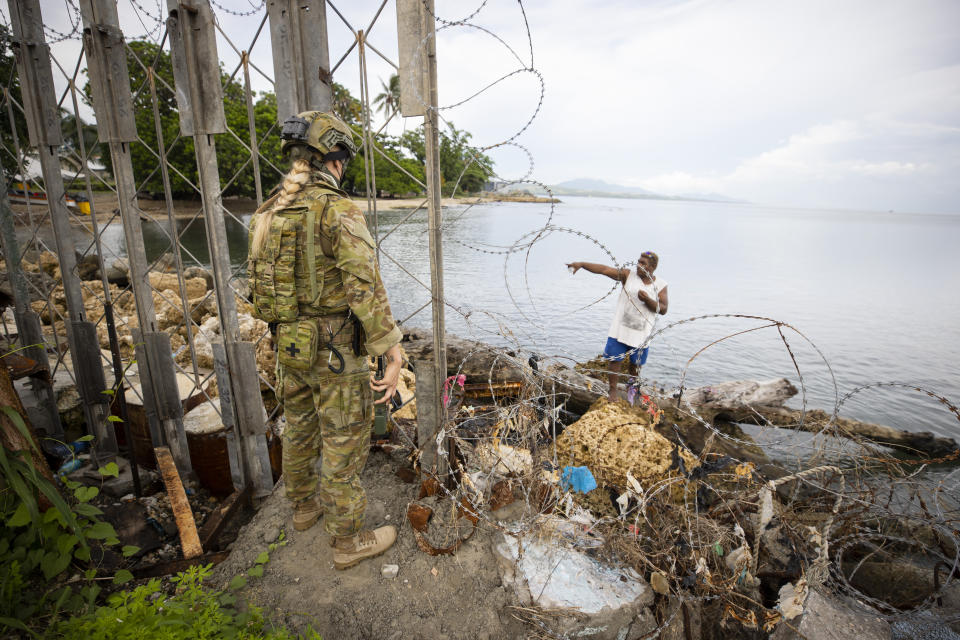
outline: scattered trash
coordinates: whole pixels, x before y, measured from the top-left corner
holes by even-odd
[[[799,579],[796,584],[792,583],[788,583],[782,586],[779,592],[779,599],[777,607],[785,620],[792,620],[803,613],[803,606],[807,596],[807,584],[805,579]]]
[[[597,484],[595,479],[589,469],[585,466],[574,467],[570,466],[563,467],[561,478],[561,486],[564,491],[571,490],[580,493],[587,493],[597,488]]]
[[[381,573],[382,577],[389,579],[395,579],[399,572],[399,565],[395,564],[384,564],[381,568]]]
[[[504,534],[501,542],[495,545],[495,550],[501,559],[501,570],[504,583],[514,588],[525,604],[546,609],[563,609],[590,615],[599,613],[605,609],[615,611],[624,607],[648,606],[653,600],[653,593],[641,576],[632,570],[607,566],[553,537],[520,540],[510,534]]]
[[[654,591],[662,595],[669,595],[669,584],[665,575],[660,572],[652,572],[650,583]]]

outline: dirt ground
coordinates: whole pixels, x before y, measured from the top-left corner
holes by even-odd
[[[217,587],[225,588],[234,576],[243,575],[283,530],[287,543],[271,552],[262,577],[250,579],[239,593],[261,607],[276,621],[301,632],[310,625],[327,639],[431,639],[436,638],[493,640],[525,637],[531,630],[512,615],[510,607],[519,604],[514,594],[503,587],[492,544],[501,534],[481,520],[474,535],[454,555],[432,557],[418,548],[414,533],[405,516],[408,504],[417,498],[420,483],[405,483],[395,473],[408,465],[401,452],[372,451],[362,477],[368,500],[367,526],[396,525],[399,533],[397,543],[383,555],[344,571],[334,570],[331,549],[321,521],[305,532],[295,531],[290,523],[293,511],[284,497],[282,481],[233,543],[230,557],[214,569],[214,580]],[[428,533],[434,546],[446,546],[453,542],[454,531],[445,540],[443,528],[432,525]],[[380,574],[384,564],[399,565],[399,574],[391,579]],[[450,500],[434,499],[437,521],[442,510],[452,511]],[[471,529],[469,522],[462,518],[461,536]]]

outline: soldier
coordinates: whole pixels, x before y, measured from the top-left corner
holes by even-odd
[[[276,328],[274,340],[278,347],[277,396],[284,407],[286,426],[283,436],[283,466],[287,497],[294,505],[294,529],[307,530],[325,513],[324,529],[330,534],[335,568],[345,569],[387,550],[397,538],[393,525],[370,530],[363,529],[366,498],[359,478],[368,454],[373,415],[373,393],[383,394],[375,403],[385,403],[394,394],[401,365],[400,342],[402,335],[393,318],[375,258],[375,247],[361,211],[339,187],[346,166],[357,150],[350,128],[331,113],[311,111],[286,119],[282,131],[282,151],[292,159],[292,169],[283,179],[281,191],[262,205],[251,221],[249,271],[255,314]],[[386,369],[381,381],[370,374],[365,355],[386,356]],[[321,460],[318,484],[316,460]]]

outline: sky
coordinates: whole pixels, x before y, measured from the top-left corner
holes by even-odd
[[[671,195],[713,193],[763,204],[798,207],[960,214],[960,3],[955,0],[794,0],[581,0],[456,2],[436,0],[440,28],[437,37],[439,90],[443,118],[472,133],[475,145],[488,148],[501,179],[530,179],[547,185],[585,176]],[[250,50],[253,63],[265,73],[251,77],[254,90],[270,91],[272,71],[268,27],[250,47],[266,9],[242,17],[231,13],[255,10],[248,0],[224,0],[213,5],[223,32],[217,45],[224,68],[231,73],[240,59],[234,49]],[[150,32],[157,37],[158,0],[119,0],[121,24],[129,40]],[[395,6],[388,1],[368,36],[377,50],[397,61]],[[381,0],[333,0],[353,29],[368,28]],[[340,60],[354,36],[327,4],[330,61]],[[41,0],[45,23],[60,31],[69,31],[70,10],[64,0]],[[360,96],[359,65],[355,49],[334,72],[333,78]],[[394,69],[371,51],[368,60],[369,89],[375,96]],[[81,47],[75,39],[53,45],[54,56],[71,72]],[[391,122],[386,131],[396,134],[419,123],[420,118]]]

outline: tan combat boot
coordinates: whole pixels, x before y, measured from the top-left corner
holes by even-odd
[[[297,503],[294,509],[293,522],[294,529],[300,531],[306,530],[313,526],[323,513],[323,509],[318,498],[315,496],[307,500]]]
[[[364,530],[352,536],[344,537],[337,537],[333,539],[333,545],[334,551],[333,555],[335,568],[339,570],[346,569],[355,565],[363,560],[377,556],[389,549],[395,543],[397,532],[395,527],[389,525],[372,530]]]

